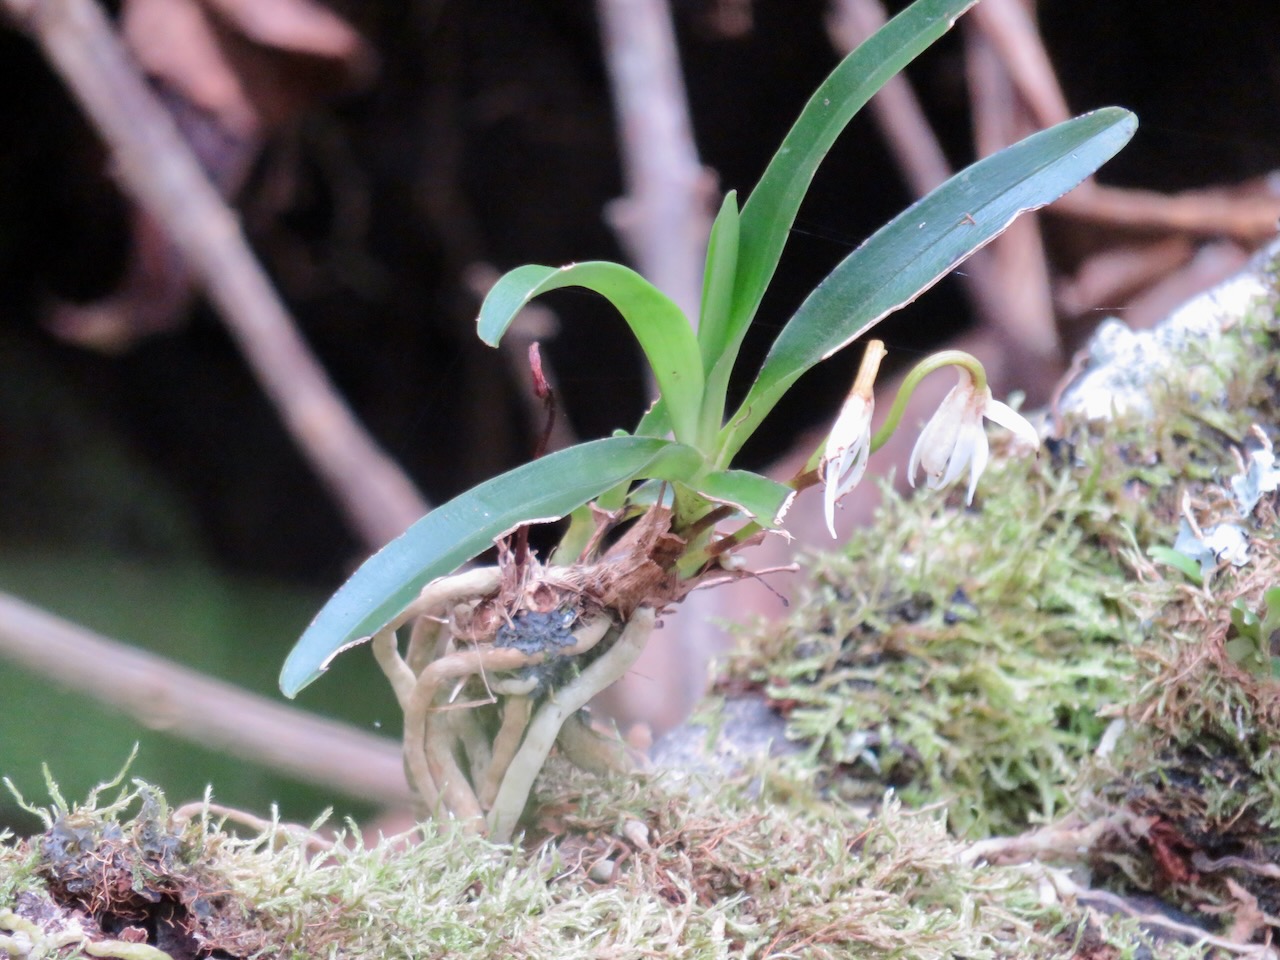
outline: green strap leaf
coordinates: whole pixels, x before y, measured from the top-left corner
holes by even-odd
[[[727,463],[786,391],[806,370],[844,347],[890,313],[916,298],[967,257],[1005,230],[1020,213],[1044,206],[1075,187],[1122,148],[1136,130],[1137,120],[1130,112],[1115,107],[1098,110],[1037,133],[966,168],[876,232],[835,268],[802,304],[775,341],[750,392],[721,434],[717,463]]]
[[[780,522],[796,492],[793,488],[752,472],[737,469],[711,472],[697,480],[690,486],[700,495],[715,502],[734,506],[748,517],[765,526],[774,526]]]
[[[889,80],[950,29],[958,17],[977,0],[918,0],[860,45],[839,64],[808,101],[742,209],[732,322],[726,355],[730,365],[774,273],[792,225],[819,164],[852,117]]]
[[[516,315],[529,301],[540,294],[568,286],[580,286],[595,291],[609,300],[623,316],[642,348],[654,372],[677,439],[692,443],[703,392],[704,378],[698,345],[692,326],[676,304],[634,270],[613,262],[591,261],[558,268],[535,265],[520,266],[501,277],[485,298],[478,320],[478,337],[491,346],[497,346]]]
[[[290,698],[318,677],[336,653],[373,635],[405,608],[427,582],[449,574],[488,548],[494,540],[524,522],[559,519],[614,486],[635,477],[688,481],[704,466],[703,456],[691,447],[657,438],[615,437],[592,441],[542,457],[473,488],[432,511],[364,563],[326,603],[290,653],[281,671],[280,688]]]
[[[697,338],[701,348],[705,373],[708,373],[725,350],[731,336],[730,320],[739,244],[739,213],[735,190],[726,193],[709,235]]]

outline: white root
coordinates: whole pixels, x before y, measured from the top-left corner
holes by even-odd
[[[505,775],[488,816],[490,838],[502,842],[509,841],[523,811],[536,776],[541,769],[566,719],[587,704],[590,699],[621,677],[637,659],[653,629],[656,617],[654,608],[642,607],[636,610],[613,646],[564,687],[550,696],[529,726],[524,742]]]
[[[478,796],[482,809],[491,809],[502,780],[518,751],[532,714],[532,699],[523,695],[512,695],[505,700],[501,727],[494,741],[491,761],[481,783]]]
[[[442,684],[447,680],[466,678],[479,673],[507,672],[543,662],[546,653],[527,654],[510,647],[499,648],[486,644],[472,649],[452,653],[433,662],[419,675],[405,703],[404,756],[411,783],[419,792],[426,807],[433,812],[443,803],[441,812],[462,818],[478,816],[479,807],[474,794],[453,761],[453,740],[436,721],[433,711],[434,702]],[[573,634],[575,643],[559,652],[565,655],[579,655],[593,648],[605,635],[612,621],[606,614],[585,622]]]
[[[418,678],[399,653],[394,629],[385,628],[373,636],[371,647],[375,659],[391,686],[401,710],[405,710]]]

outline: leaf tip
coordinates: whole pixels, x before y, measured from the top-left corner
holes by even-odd
[[[279,686],[282,693],[288,699],[295,699],[298,693],[312,682],[319,676],[319,672],[314,672],[309,677],[293,663],[293,658],[289,658],[282,669],[279,679]]]

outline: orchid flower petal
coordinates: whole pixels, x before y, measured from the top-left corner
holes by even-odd
[[[998,400],[989,399],[984,410],[984,416],[993,422],[1011,431],[1020,444],[1032,448],[1037,448],[1041,445],[1039,435],[1036,429],[1029,421],[1006,404]]]

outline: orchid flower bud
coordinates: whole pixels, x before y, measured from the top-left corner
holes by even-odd
[[[874,340],[869,342],[853,386],[843,405],[826,442],[821,465],[824,487],[824,511],[828,529],[835,539],[834,513],[836,504],[859,483],[865,472],[871,448],[871,424],[874,411],[874,381],[880,363],[886,353],[882,341]]]

